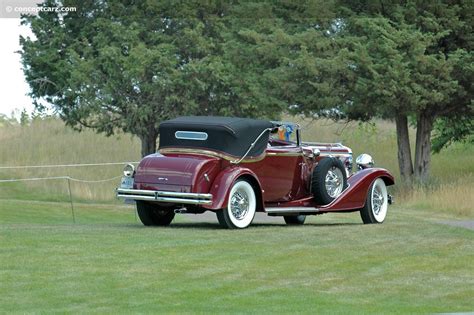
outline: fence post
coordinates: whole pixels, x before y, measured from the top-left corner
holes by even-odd
[[[72,195],[70,181],[70,176],[67,176],[68,188],[70,200],[70,202],[72,214],[73,223],[75,224],[76,223],[75,218],[74,208],[73,203]]]

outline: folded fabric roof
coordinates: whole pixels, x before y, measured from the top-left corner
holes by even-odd
[[[259,156],[263,153],[267,145],[269,137],[269,129],[276,127],[275,124],[269,121],[244,118],[212,116],[185,116],[170,120],[161,123],[159,128],[160,134],[160,141],[159,148],[191,148],[211,150],[222,152],[237,157],[242,157],[246,152],[251,144],[263,133],[255,145],[246,156],[250,158]]]

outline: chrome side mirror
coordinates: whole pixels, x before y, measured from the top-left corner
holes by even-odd
[[[319,149],[317,148],[313,148],[312,151],[313,155],[315,156],[313,157],[318,157],[321,153]]]
[[[374,161],[372,157],[368,154],[362,154],[357,157],[356,162],[358,169],[359,170],[360,170],[373,167],[374,165]]]

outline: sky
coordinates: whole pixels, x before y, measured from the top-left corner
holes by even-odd
[[[23,73],[19,54],[14,52],[20,50],[19,39],[20,33],[24,36],[31,36],[30,30],[24,26],[20,26],[20,18],[0,18],[0,114],[5,114],[10,116],[13,110],[17,109],[16,117],[24,107],[29,113],[33,111],[32,99],[26,95],[29,91],[29,87],[25,80]]]

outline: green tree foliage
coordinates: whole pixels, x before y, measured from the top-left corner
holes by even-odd
[[[310,1],[293,5],[282,2],[274,2],[270,11],[276,21],[270,28],[261,30],[253,28],[246,33],[251,45],[258,45],[258,57],[268,68],[266,74],[274,78],[276,97],[288,104],[297,112],[312,115],[331,110],[336,113],[344,112],[349,119],[367,120],[373,117],[381,117],[395,119],[397,127],[399,165],[402,177],[411,182],[413,176],[422,181],[427,181],[429,174],[431,143],[431,133],[434,127],[441,128],[447,124],[434,123],[441,118],[453,121],[472,121],[473,112],[470,106],[473,95],[472,87],[473,3],[464,1],[348,1],[340,0],[335,3],[329,2]],[[466,124],[460,124],[450,130],[446,129],[438,131],[445,143],[471,130]],[[415,163],[413,164],[409,138],[408,123],[413,117],[417,129],[415,155]]]
[[[472,122],[474,115],[471,104],[473,98],[472,79],[472,48],[474,41],[472,36],[473,24],[472,16],[474,4],[468,1],[417,1],[342,1],[345,26],[342,37],[349,49],[348,57],[354,76],[349,95],[350,102],[346,109],[349,114],[357,117],[361,115],[379,115],[396,119],[400,170],[403,177],[409,181],[413,175],[421,181],[427,181],[429,174],[431,143],[431,135],[437,119],[454,122],[461,120]],[[446,130],[446,124],[437,123],[441,136],[437,139],[445,143],[458,138],[467,132],[466,123]],[[417,130],[414,167],[412,163],[407,129],[408,117],[414,117]]]
[[[77,11],[65,15],[49,12],[42,12],[36,17],[23,17],[22,22],[30,26],[36,38],[21,38],[24,72],[32,90],[31,96],[36,100],[43,99],[52,104],[66,123],[78,129],[86,127],[111,135],[120,130],[134,134],[142,140],[142,155],[154,152],[159,123],[164,119],[187,114],[230,115],[257,117],[278,117],[281,103],[264,94],[263,83],[258,80],[261,65],[257,63],[247,63],[229,46],[235,33],[229,28],[233,23],[227,12],[233,7],[221,2],[129,1],[89,1],[69,1],[63,5],[78,7]],[[58,1],[46,1],[45,6],[58,6]],[[37,101],[36,106],[41,107],[41,103]]]
[[[434,131],[434,137],[432,143],[432,148],[433,152],[438,153],[445,147],[448,146],[454,142],[465,142],[469,143],[474,144],[474,119],[467,115],[462,117],[462,114],[458,114],[451,117],[444,117],[439,119],[435,122]],[[471,105],[471,111],[474,110]]]
[[[337,32],[335,10],[332,1],[313,0],[302,2],[278,1],[270,2],[246,3],[239,7],[247,12],[253,12],[253,18],[249,24],[249,19],[241,19],[237,21],[242,25],[236,26],[241,44],[241,53],[258,62],[264,66],[266,70],[262,74],[261,79],[265,81],[269,93],[295,112],[310,115],[320,112],[325,109],[339,107],[343,96],[340,92],[345,79],[339,74],[345,70],[345,65],[341,57],[335,53],[342,47],[334,40]]]
[[[39,17],[24,17],[22,22],[31,26],[36,39],[22,38],[24,71],[35,99],[43,98],[54,106],[68,124],[77,128],[90,127],[110,135],[119,130],[137,135],[143,141],[142,154],[154,152],[159,122],[164,119],[185,114],[231,115],[276,118],[282,110],[290,108],[295,112],[313,115],[323,112],[345,113],[349,119],[367,120],[375,116],[394,119],[397,125],[398,153],[401,175],[409,182],[413,176],[425,181],[430,173],[431,132],[435,130],[434,151],[453,141],[471,137],[473,116],[473,25],[474,5],[473,1],[451,0],[367,1],[363,0],[255,1],[220,2],[130,1],[87,1],[69,1],[63,5],[78,7],[77,12],[64,15],[47,12],[40,13]],[[414,164],[410,148],[408,125],[410,120],[415,121],[417,132]],[[55,6],[57,1],[50,1],[44,5]]]

